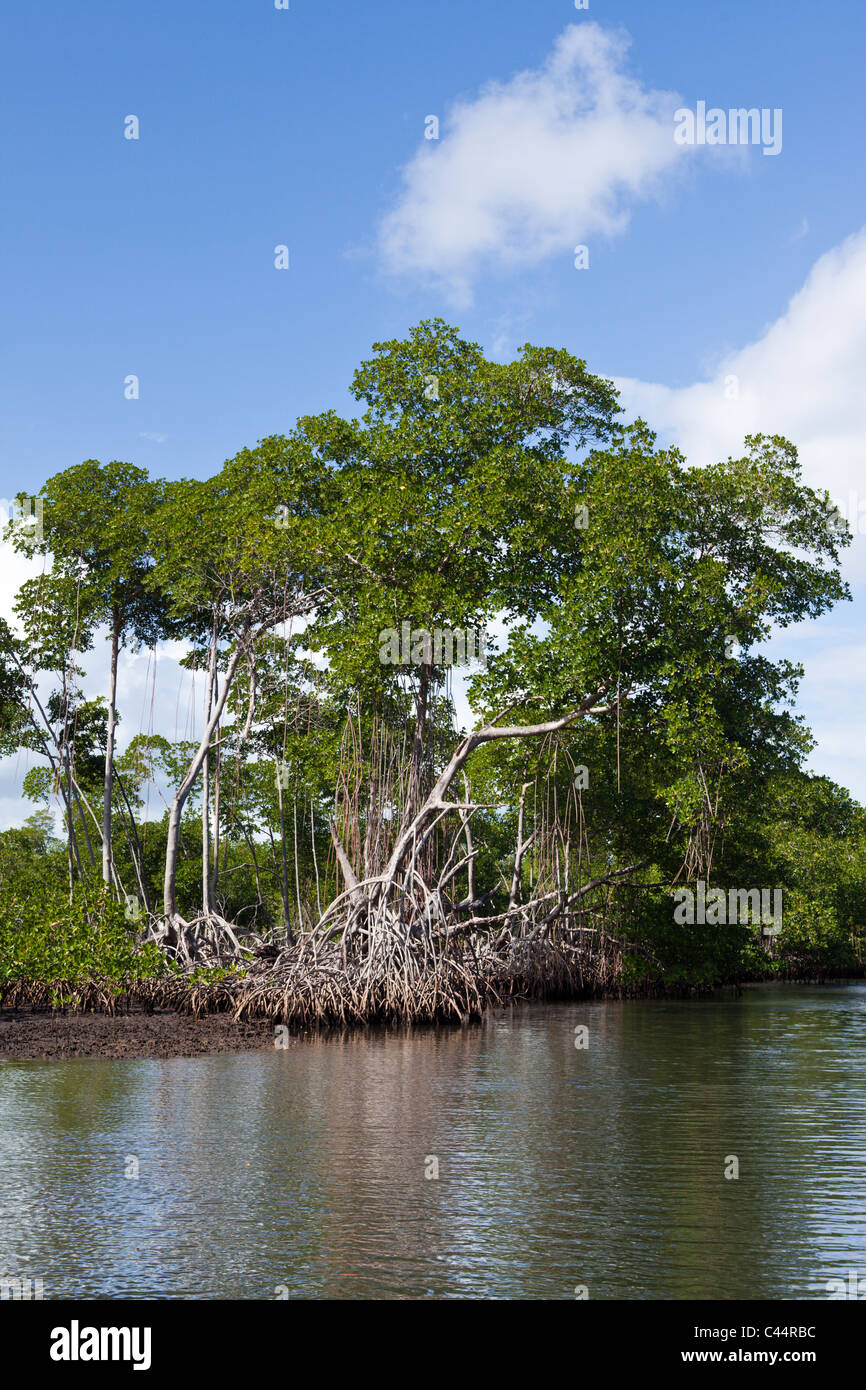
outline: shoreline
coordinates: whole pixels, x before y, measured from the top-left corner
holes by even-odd
[[[229,1013],[212,1013],[198,1018],[166,1007],[151,1010],[135,1005],[127,1013],[42,1011],[24,1008],[0,1008],[0,1063],[19,1061],[65,1061],[77,1058],[124,1059],[162,1059],[260,1051],[274,1048],[274,1026],[266,1019],[235,1022]]]
[[[263,1015],[235,1018],[229,1008],[190,1011],[178,1001],[158,1003],[130,998],[115,1001],[119,1007],[52,1008],[24,1003],[8,1003],[0,997],[0,1063],[18,1061],[61,1061],[91,1058],[114,1060],[188,1058],[220,1054],[239,1054],[273,1049],[278,1018]],[[775,974],[761,978],[749,977],[709,986],[668,989],[605,989],[518,996],[502,1001],[499,1007],[515,1007],[538,1002],[563,1002],[585,1000],[631,1001],[700,1000],[772,983],[820,986],[863,983],[863,974],[794,979]],[[289,1027],[294,1038],[381,1026],[382,1019],[311,1028]],[[418,1028],[460,1027],[461,1023],[480,1022],[482,1016],[415,1023]]]

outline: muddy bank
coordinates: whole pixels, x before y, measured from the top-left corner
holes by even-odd
[[[316,975],[316,971],[266,974],[258,980],[194,984],[180,977],[140,981],[121,995],[99,982],[56,986],[22,980],[0,992],[0,1060],[31,1059],[180,1057],[273,1049],[277,1026],[297,1036],[357,1028],[405,1026],[437,1027],[465,1025],[500,1009],[543,1000],[701,998],[766,982],[807,984],[852,983],[865,977],[862,969],[828,978],[803,972],[786,978],[771,972],[699,985],[668,986],[657,980],[626,988],[614,979],[589,980],[563,966],[562,958],[547,948],[546,964],[560,967],[536,972],[502,971],[498,978],[461,971],[458,979],[445,979],[439,970],[414,981],[411,997],[395,997],[391,978],[373,979],[360,994],[350,973]],[[62,1005],[50,1006],[59,991]]]
[[[60,1060],[78,1057],[131,1058],[187,1057],[214,1053],[255,1051],[274,1048],[274,1025],[264,1020],[233,1022],[229,1014],[219,1013],[196,1018],[167,1009],[157,1009],[152,1012],[133,1007],[130,1012],[111,1015],[99,1013],[71,1014],[0,1008],[0,1059],[12,1060],[41,1059]]]

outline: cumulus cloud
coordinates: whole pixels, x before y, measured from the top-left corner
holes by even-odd
[[[806,674],[800,690],[800,704],[819,744],[809,765],[851,789],[862,800],[866,800],[866,727],[863,715],[863,613],[866,602],[866,414],[863,387],[866,376],[866,228],[820,258],[781,316],[753,342],[725,357],[708,379],[681,389],[630,379],[617,380],[628,414],[640,414],[666,438],[679,444],[689,461],[699,464],[741,454],[745,433],[781,433],[797,445],[805,481],[814,488],[827,489],[855,535],[852,546],[843,553],[843,571],[851,583],[855,600],[816,624],[797,625],[774,638],[774,651],[804,662]]]
[[[853,531],[866,530],[866,502],[866,415],[863,386],[866,375],[866,228],[821,257],[782,315],[754,342],[725,356],[709,379],[681,389],[629,379],[617,379],[627,412],[642,415],[655,429],[677,442],[691,462],[702,464],[741,453],[744,435],[752,432],[781,433],[797,445],[806,483],[828,490]],[[854,581],[866,580],[866,536],[858,533],[846,557],[846,572]]]
[[[566,27],[544,66],[486,86],[475,99],[457,103],[444,119],[441,140],[426,140],[403,171],[403,186],[395,207],[386,215],[379,229],[379,253],[388,271],[440,281],[457,304],[469,302],[473,277],[482,267],[517,268],[537,263],[552,254],[563,254],[594,235],[614,235],[626,228],[631,203],[657,195],[664,181],[697,147],[674,143],[674,112],[680,100],[672,93],[644,88],[623,70],[630,39],[589,22]]]

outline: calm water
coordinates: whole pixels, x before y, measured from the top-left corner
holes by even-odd
[[[44,1279],[45,1297],[299,1297],[574,1298],[578,1284],[593,1298],[827,1298],[826,1280],[866,1270],[866,985],[816,988],[762,987],[709,1002],[625,1002],[529,1007],[462,1031],[294,1043],[285,1051],[184,1060],[21,1062],[0,1064],[0,1271]],[[589,1047],[576,1050],[574,1028],[589,1027]],[[739,1159],[739,1179],[723,1176],[730,1155]]]

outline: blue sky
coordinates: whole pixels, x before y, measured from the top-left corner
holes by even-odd
[[[347,381],[375,339],[400,335],[421,318],[441,314],[500,357],[527,340],[567,347],[622,384],[626,403],[699,460],[733,451],[746,428],[771,428],[801,444],[807,480],[845,502],[851,492],[866,499],[866,420],[860,404],[866,372],[866,256],[862,132],[866,126],[866,9],[858,3],[748,0],[718,6],[627,0],[576,10],[572,0],[368,0],[293,0],[286,12],[267,0],[140,0],[134,5],[48,1],[6,14],[0,94],[2,125],[0,497],[37,488],[49,474],[88,457],[130,459],[164,476],[205,475],[243,446],[291,427],[298,413],[348,407]],[[808,662],[802,705],[821,742],[812,763],[866,797],[866,728],[856,676],[866,668],[866,565],[860,536],[848,566],[858,599],[810,630],[786,635],[784,652]],[[675,147],[673,110],[705,100],[709,106],[782,109],[783,150]],[[0,770],[0,824],[20,819],[12,766]],[[0,609],[6,609],[19,571],[6,559],[0,579]],[[290,246],[291,269],[274,269],[275,245]],[[573,267],[575,244],[589,246],[589,270]],[[124,117],[139,117],[140,139],[124,139]],[[123,398],[128,374],[140,377],[140,399]],[[440,118],[440,139],[424,140],[427,116]],[[736,376],[736,401],[722,387]]]

